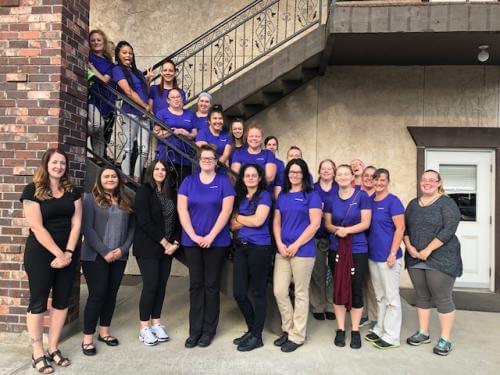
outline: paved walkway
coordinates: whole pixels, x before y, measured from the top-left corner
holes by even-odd
[[[437,316],[433,317],[431,332],[433,343],[419,347],[413,347],[403,344],[401,348],[388,351],[377,350],[364,340],[362,349],[338,348],[333,345],[334,323],[327,321],[319,322],[310,317],[307,343],[294,353],[285,354],[271,344],[276,335],[264,331],[264,347],[249,353],[237,352],[231,340],[244,332],[244,324],[234,301],[226,296],[222,296],[222,308],[218,334],[209,348],[185,349],[183,345],[187,334],[188,296],[188,280],[185,276],[170,279],[164,313],[164,319],[172,341],[148,348],[138,341],[138,302],[141,285],[121,287],[112,332],[121,340],[121,346],[113,348],[97,342],[98,356],[86,358],[80,351],[81,335],[77,332],[66,339],[61,345],[62,352],[71,358],[73,364],[67,369],[57,369],[56,373],[63,374],[251,374],[379,374],[393,373],[398,375],[427,373],[470,374],[479,375],[500,374],[500,356],[498,352],[498,339],[500,323],[500,314],[463,311],[458,311],[454,338],[455,350],[447,357],[440,357],[431,353],[438,336]],[[3,336],[0,340],[0,374],[34,374],[29,364],[30,347],[12,345]],[[416,328],[414,308],[404,303],[404,316],[403,339],[414,332]],[[87,294],[82,285],[82,298]]]

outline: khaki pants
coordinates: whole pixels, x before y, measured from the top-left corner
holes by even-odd
[[[315,257],[298,257],[286,258],[277,253],[275,260],[273,281],[274,283],[274,293],[280,313],[282,322],[282,331],[288,333],[289,340],[297,344],[301,344],[305,341],[309,307],[309,285],[315,260]],[[293,278],[295,289],[295,303],[293,307],[289,295],[289,287]]]
[[[377,302],[370,272],[367,272],[365,276],[365,285],[363,294],[364,300],[364,307],[363,316],[368,318],[369,321],[376,321],[378,313],[377,310]]]
[[[326,239],[316,240],[316,256],[310,284],[310,308],[312,313],[316,313],[333,312],[333,280],[327,287],[326,282],[326,277],[328,268],[328,261],[329,241]]]

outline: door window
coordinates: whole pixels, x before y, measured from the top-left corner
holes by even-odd
[[[468,221],[472,222],[476,221],[476,213],[477,209],[476,205],[477,187],[477,165],[459,165],[439,164],[439,170],[444,182],[445,193],[456,202],[460,210],[461,216],[461,221]]]

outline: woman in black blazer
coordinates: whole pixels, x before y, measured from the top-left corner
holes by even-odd
[[[178,249],[179,227],[176,206],[167,176],[168,167],[164,161],[159,160],[152,163],[146,172],[145,183],[136,191],[135,203],[137,219],[137,224],[135,233],[133,253],[137,260],[143,280],[143,288],[140,300],[140,324],[141,328],[139,338],[144,344],[150,346],[155,345],[159,342],[168,341],[169,337],[164,327],[159,323],[165,295],[166,286],[170,273],[173,254]]]

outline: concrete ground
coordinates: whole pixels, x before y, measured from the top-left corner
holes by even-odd
[[[431,331],[433,343],[416,348],[403,343],[401,348],[387,351],[377,350],[364,340],[362,349],[338,348],[333,345],[334,322],[309,319],[308,339],[303,347],[290,354],[283,353],[271,343],[277,337],[268,331],[264,332],[264,347],[248,353],[237,352],[231,340],[245,331],[244,323],[235,303],[230,297],[222,296],[221,317],[217,336],[209,348],[184,349],[184,342],[187,336],[188,296],[188,277],[173,277],[169,282],[163,317],[172,341],[148,348],[138,341],[138,303],[141,284],[121,288],[111,332],[120,339],[121,345],[117,347],[108,347],[97,341],[98,356],[86,358],[81,352],[80,346],[82,338],[78,330],[61,343],[60,348],[72,361],[72,365],[65,369],[56,368],[56,373],[65,374],[221,374],[225,373],[242,374],[285,374],[294,372],[298,374],[366,374],[389,373],[406,374],[429,373],[472,374],[483,375],[500,373],[500,357],[497,350],[500,321],[500,314],[465,311],[458,311],[453,341],[456,349],[447,357],[440,357],[431,353],[438,336],[437,316],[433,316]],[[0,336],[0,374],[33,374],[29,361],[31,352],[28,345],[16,345],[12,336]],[[417,327],[414,309],[404,301],[402,339],[412,334]],[[82,285],[82,302],[85,302],[86,290]],[[366,334],[367,328],[362,328],[362,335]]]

